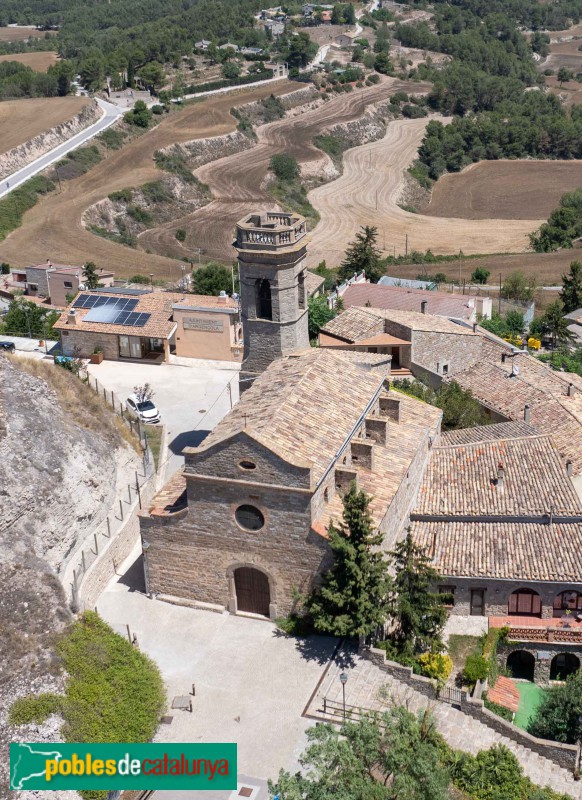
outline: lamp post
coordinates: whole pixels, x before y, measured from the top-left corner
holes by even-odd
[[[348,678],[348,673],[342,672],[339,677],[342,685],[343,707],[343,719],[345,723],[346,717],[346,708],[345,693],[345,689]]]
[[[152,293],[153,292],[154,282],[154,273],[150,273],[151,289]]]

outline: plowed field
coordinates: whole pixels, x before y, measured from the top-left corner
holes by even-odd
[[[0,56],[0,61],[17,61],[29,67],[35,71],[42,72],[47,72],[48,68],[57,62],[57,53],[49,51],[33,52]]]
[[[29,140],[35,136],[57,125],[70,119],[93,101],[86,97],[67,96],[63,97],[24,99],[4,101],[0,103],[0,154]]]
[[[482,161],[460,172],[441,177],[434,186],[430,204],[424,213],[436,217],[451,217],[465,219],[484,219],[494,217],[505,219],[524,220],[547,218],[553,209],[557,207],[562,194],[582,186],[582,161],[536,161],[532,160],[512,161]]]

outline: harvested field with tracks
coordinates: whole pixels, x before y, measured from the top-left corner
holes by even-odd
[[[57,31],[40,31],[33,27],[6,27],[0,27],[0,42],[6,42],[25,41],[30,38],[45,38],[45,34],[47,33],[51,36],[56,35]]]
[[[50,51],[41,51],[35,52],[6,55],[0,56],[0,62],[5,61],[16,61],[25,65],[38,72],[47,72],[49,67],[53,65],[57,62],[57,53]]]
[[[21,99],[5,101],[0,103],[0,154],[27,141],[41,133],[72,118],[93,101],[86,97],[67,96],[63,97]]]
[[[459,173],[445,175],[438,180],[433,189],[430,204],[422,213],[435,217],[450,217],[464,219],[488,219],[494,217],[502,219],[525,220],[546,218],[559,204],[560,197],[566,192],[582,187],[582,161],[499,160],[478,162]]]
[[[88,260],[96,262],[98,266],[111,269],[120,277],[152,272],[158,277],[177,278],[176,260],[142,252],[96,236],[82,226],[80,217],[87,208],[117,190],[141,185],[159,178],[160,174],[153,161],[154,152],[178,142],[221,135],[235,129],[236,121],[230,113],[230,108],[269,96],[286,94],[297,89],[298,84],[282,81],[252,89],[242,89],[236,93],[217,95],[187,106],[166,118],[156,127],[120,150],[111,152],[106,159],[78,179],[65,182],[60,193],[54,192],[44,198],[24,216],[23,225],[11,233],[0,245],[0,259],[16,266],[44,262],[47,258],[60,263],[82,264]],[[245,203],[244,211],[249,211],[249,203]],[[0,110],[9,104],[1,102]],[[29,101],[14,101],[19,104]]]
[[[406,168],[415,159],[428,119],[398,120],[390,123],[384,139],[348,151],[344,156],[344,173],[338,180],[315,189],[309,193],[310,201],[320,213],[321,219],[312,236],[312,243],[309,253],[309,264],[314,265],[325,258],[330,266],[340,262],[347,245],[361,226],[372,225],[378,228],[378,244],[385,254],[403,255],[406,251],[406,241],[408,236],[408,251],[430,249],[436,254],[455,254],[461,249],[468,255],[496,252],[522,252],[528,248],[528,233],[541,225],[542,219],[514,220],[485,219],[474,221],[444,217],[437,218],[408,212],[399,207]]]

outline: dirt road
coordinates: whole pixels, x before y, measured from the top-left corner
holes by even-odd
[[[494,252],[522,252],[528,247],[527,234],[540,225],[541,220],[509,220],[487,219],[472,221],[457,219],[429,217],[404,211],[397,205],[405,171],[414,158],[423,135],[427,119],[413,120],[397,120],[389,125],[385,136],[382,140],[350,150],[344,156],[344,174],[338,180],[315,189],[309,194],[309,198],[321,215],[321,220],[314,231],[308,257],[308,264],[315,265],[325,258],[330,266],[339,263],[347,246],[361,225],[376,225],[379,232],[379,245],[385,254],[404,254],[408,235],[408,251],[429,249],[438,254],[453,254],[461,249],[467,254]]]
[[[336,97],[320,107],[296,117],[286,118],[257,129],[259,142],[256,147],[203,166],[194,173],[210,187],[215,200],[192,214],[140,235],[140,246],[159,252],[180,252],[175,237],[175,229],[182,228],[189,230],[188,243],[205,250],[205,257],[229,261],[235,256],[231,245],[233,229],[238,219],[251,210],[269,210],[277,207],[263,187],[271,156],[277,153],[284,153],[294,156],[301,164],[325,158],[320,150],[313,145],[313,137],[340,122],[346,122],[360,118],[368,106],[385,100],[397,91],[420,92],[429,89],[428,85],[387,78],[378,85]]]
[[[62,184],[62,192],[52,192],[25,215],[23,225],[11,233],[0,245],[0,259],[16,266],[44,262],[48,257],[54,262],[77,265],[92,259],[100,267],[111,269],[120,277],[127,277],[137,273],[148,274],[152,272],[159,277],[176,277],[179,273],[174,260],[132,249],[99,237],[84,229],[81,223],[82,214],[89,206],[116,190],[140,185],[160,177],[160,172],[154,165],[153,156],[155,151],[175,143],[224,134],[234,129],[236,121],[228,111],[232,107],[263,98],[271,94],[280,95],[298,89],[297,84],[285,81],[280,83],[241,92],[235,95],[219,95],[189,106],[165,119],[156,127],[121,150],[113,153],[84,176]]]

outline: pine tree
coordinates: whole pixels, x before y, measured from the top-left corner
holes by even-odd
[[[388,564],[383,554],[378,548],[383,539],[382,534],[373,532],[372,521],[368,508],[371,498],[352,484],[343,501],[343,520],[337,527],[331,522],[329,528],[329,543],[334,559],[333,567],[324,575],[322,586],[314,592],[308,602],[308,608],[316,629],[323,633],[349,637],[368,636],[386,621],[388,596],[391,582],[388,572]]]
[[[396,626],[392,638],[398,650],[408,655],[427,651],[440,652],[443,646],[441,638],[442,629],[446,620],[446,611],[438,595],[433,592],[433,587],[440,577],[438,573],[432,566],[423,548],[415,545],[409,528],[406,536],[391,553],[395,575],[389,607]]]
[[[578,309],[582,308],[582,262],[575,261],[570,263],[570,269],[569,274],[562,276],[562,281],[563,287],[560,295],[564,308],[564,314],[567,314]]]
[[[543,327],[551,336],[553,350],[559,345],[568,344],[574,338],[568,327],[570,321],[564,318],[564,309],[560,300],[557,300],[548,305],[542,318]]]
[[[345,257],[338,271],[338,277],[343,281],[352,277],[354,273],[365,271],[367,278],[374,283],[381,277],[382,273],[380,252],[376,245],[377,233],[377,227],[365,226],[362,231],[356,234],[355,241],[351,243],[346,251]]]
[[[94,262],[88,262],[84,264],[83,275],[83,281],[87,289],[95,289],[99,284],[99,278],[97,272],[97,268]]]

